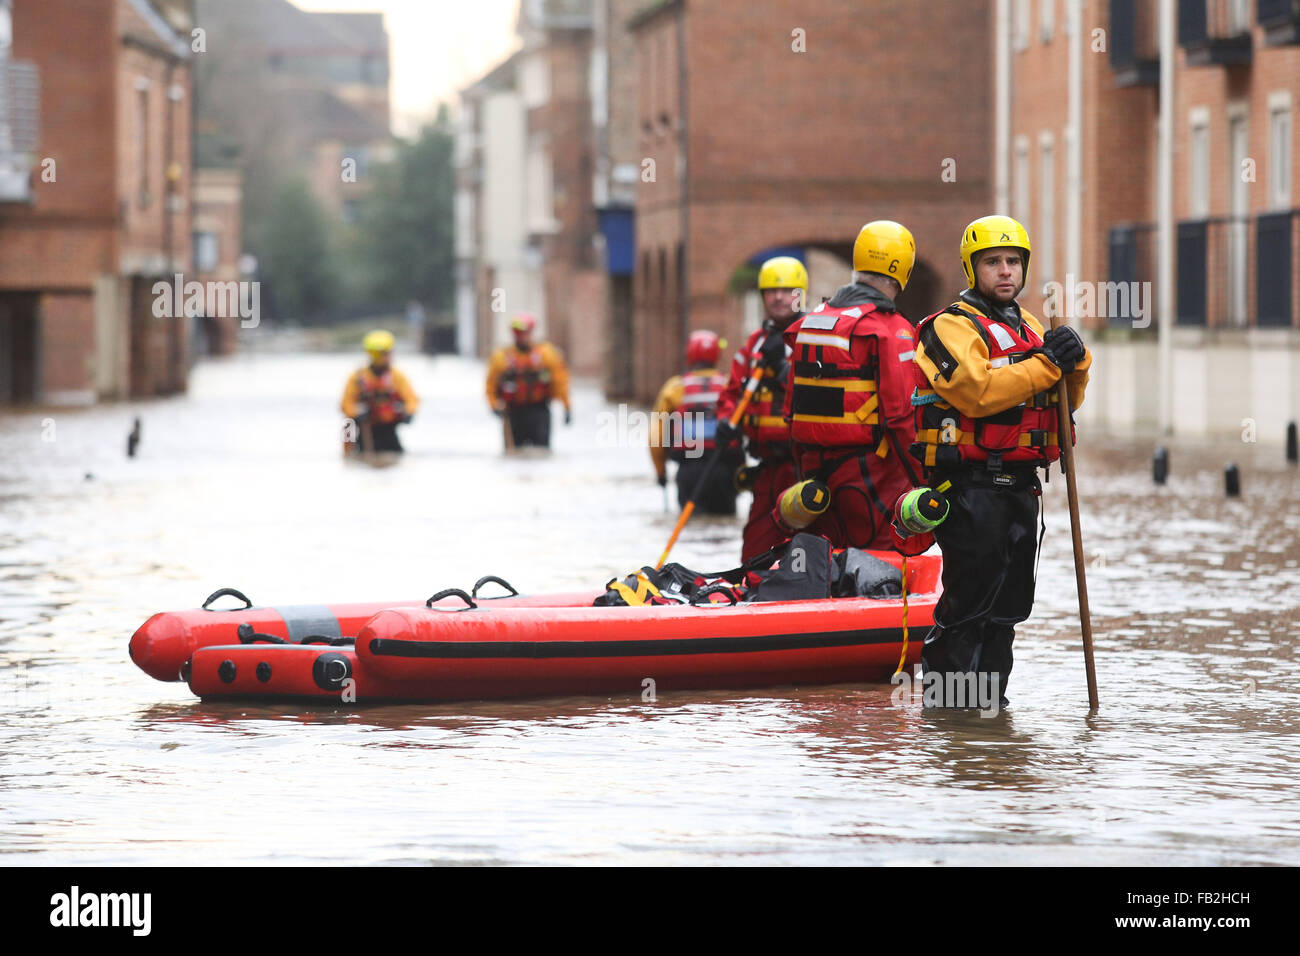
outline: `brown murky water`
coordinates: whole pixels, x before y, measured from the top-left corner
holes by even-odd
[[[155,683],[127,660],[127,638],[153,610],[193,607],[219,585],[238,586],[262,604],[417,597],[496,572],[530,593],[592,586],[655,559],[672,526],[641,443],[611,444],[596,415],[609,410],[593,388],[579,389],[574,427],[557,426],[553,457],[503,459],[498,424],[483,408],[480,364],[448,358],[401,361],[426,403],[406,435],[407,459],[386,470],[345,464],[338,455],[336,403],[351,356],[253,355],[197,368],[189,397],[88,411],[0,413],[0,861],[47,864],[433,863],[905,863],[1300,864],[1300,478],[1276,445],[1174,444],[1170,484],[1153,487],[1149,460],[1154,442],[1082,436],[1081,485],[1102,710],[1088,719],[1064,492],[1059,471],[1050,483],[1036,615],[1019,630],[1010,709],[997,717],[922,712],[917,702],[893,706],[889,684],[638,697],[354,708],[202,704],[182,684]],[[739,521],[694,520],[673,555],[695,567],[729,566],[738,551]],[[1221,467],[1230,458],[1242,465],[1243,498],[1223,499]],[[145,419],[139,457],[124,457],[132,415]]]

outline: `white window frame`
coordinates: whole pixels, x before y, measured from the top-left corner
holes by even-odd
[[[1044,45],[1050,43],[1053,37],[1055,25],[1055,8],[1056,0],[1040,0],[1039,23],[1039,38]]]
[[[1271,92],[1268,98],[1269,136],[1268,208],[1273,211],[1285,211],[1291,209],[1294,121],[1292,96],[1289,90]]]
[[[1190,127],[1188,153],[1188,171],[1187,180],[1189,188],[1188,201],[1189,219],[1198,220],[1208,219],[1210,214],[1210,177],[1211,153],[1210,113],[1208,107],[1195,107],[1189,113]]]
[[[1030,32],[1030,0],[1011,0],[1013,6],[1011,19],[1012,49],[1017,52],[1022,52],[1029,48]]]
[[[1012,216],[1016,219],[1032,234],[1029,219],[1030,189],[1031,184],[1030,161],[1030,146],[1028,137],[1021,135],[1015,138],[1011,188]]]
[[[1049,131],[1042,131],[1039,136],[1039,205],[1037,218],[1038,228],[1036,235],[1034,262],[1039,280],[1046,282],[1056,278],[1055,245],[1057,227],[1056,218],[1056,152],[1054,135]]]

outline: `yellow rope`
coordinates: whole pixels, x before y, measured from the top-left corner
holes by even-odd
[[[903,610],[902,618],[903,636],[903,643],[899,663],[895,674],[902,672],[906,661],[909,638],[908,623],[908,592],[907,555],[902,555],[902,588]]]

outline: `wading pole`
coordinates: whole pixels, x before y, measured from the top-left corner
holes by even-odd
[[[1099,708],[1098,691],[1095,669],[1092,636],[1087,591],[1073,449],[1072,416],[1065,373],[1058,382],[1058,442],[1061,449],[1062,466],[1066,476],[1068,501],[1070,514],[1078,597],[1090,710],[1095,711]],[[1052,317],[1053,329],[1060,324],[1059,317]]]

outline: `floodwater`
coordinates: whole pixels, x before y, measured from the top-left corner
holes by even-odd
[[[196,367],[187,397],[82,410],[0,412],[0,861],[12,864],[1210,864],[1300,863],[1300,479],[1276,444],[1173,444],[1169,485],[1151,484],[1152,441],[1080,436],[1081,497],[1102,709],[1088,717],[1063,477],[1050,481],[1035,616],[1018,630],[1010,708],[996,717],[923,711],[917,699],[893,703],[889,684],[658,695],[658,699],[590,697],[378,707],[200,703],[184,684],[155,682],[127,659],[128,637],[153,611],[195,607],[218,586],[240,587],[259,605],[418,598],[495,572],[529,593],[590,588],[656,560],[674,520],[654,482],[641,431],[598,430],[598,413],[617,414],[592,385],[578,387],[574,426],[556,425],[552,457],[503,457],[499,424],[485,410],[480,362],[398,356],[424,401],[400,464],[379,470],[340,459],[337,401],[353,355],[253,354]],[[695,519],[672,554],[694,568],[730,567],[738,556],[739,520]],[[1243,497],[1225,501],[1221,467],[1231,458],[1242,467]],[[138,457],[124,455],[132,416],[144,419]]]

